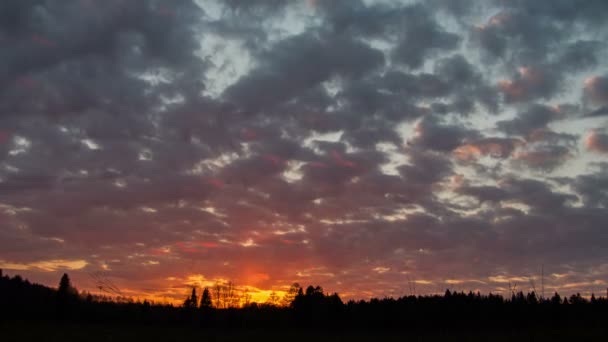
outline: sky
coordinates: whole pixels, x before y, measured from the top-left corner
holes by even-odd
[[[0,266],[6,274],[19,274],[36,282],[56,286],[62,273],[68,272],[77,288],[97,293],[100,279],[112,283],[127,296],[171,302],[185,298],[189,286],[203,287],[230,280],[262,302],[271,291],[281,293],[293,283],[320,285],[349,299],[474,290],[509,295],[512,289],[602,295],[608,286],[608,134],[607,1],[533,0],[374,1],[358,0],[181,0],[177,1],[75,0],[9,0],[0,2]]]

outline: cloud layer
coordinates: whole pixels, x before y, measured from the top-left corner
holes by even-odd
[[[32,1],[3,1],[0,12],[0,268],[54,284],[57,270],[70,269],[81,288],[94,290],[94,272],[103,272],[132,295],[179,298],[187,284],[203,285],[227,279],[260,290],[279,290],[293,282],[321,284],[350,298],[406,294],[415,282],[419,294],[443,291],[446,287],[507,293],[509,280],[525,288],[537,283],[543,266],[547,291],[603,291],[608,270],[606,223],[608,219],[608,136],[607,132],[608,80],[605,64],[608,32],[602,20],[608,8],[606,1],[459,1],[400,2],[351,0],[283,1]]]

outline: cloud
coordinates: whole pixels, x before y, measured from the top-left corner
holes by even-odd
[[[83,260],[46,260],[24,264],[20,263],[10,263],[4,261],[0,262],[0,267],[4,269],[20,271],[24,271],[32,269],[39,269],[46,272],[52,272],[63,269],[66,270],[78,270],[84,268],[87,264],[87,262]]]
[[[544,105],[535,104],[527,107],[526,110],[519,112],[515,118],[508,120],[498,121],[496,125],[498,129],[506,133],[521,136],[526,136],[540,129],[546,128],[549,123],[560,118],[563,115],[555,108]]]
[[[399,42],[393,51],[392,56],[394,61],[403,64],[412,69],[418,68],[422,66],[424,59],[434,53],[453,50],[457,48],[460,42],[460,37],[456,34],[447,31],[434,20],[426,9],[421,6],[413,6],[404,10],[402,19],[404,20],[401,29],[402,30],[398,35]]]
[[[412,145],[421,146],[421,147],[444,152],[451,151],[457,147],[467,139],[477,138],[478,134],[477,132],[458,125],[448,125],[442,124],[440,119],[437,116],[427,115],[417,122],[415,126],[415,136],[410,142]]]
[[[518,146],[521,146],[524,142],[518,139],[506,138],[482,138],[480,139],[474,140],[458,147],[454,152],[457,159],[464,160],[474,160],[486,155],[496,158],[508,158]]]
[[[538,169],[546,171],[550,171],[563,164],[566,160],[572,156],[571,149],[565,146],[553,145],[554,146],[546,145],[541,145],[520,151],[514,155],[514,163],[522,163],[527,166],[534,169]]]
[[[384,57],[380,52],[364,44],[348,39],[337,38],[330,40],[312,32],[287,39],[279,43],[260,57],[264,64],[253,71],[228,89],[226,91],[225,97],[252,111],[256,111],[286,101],[299,94],[332,77],[343,77],[347,79],[361,77],[384,63]]]
[[[545,68],[537,67],[522,66],[518,68],[518,71],[513,80],[499,80],[498,86],[502,92],[506,102],[518,102],[525,101],[537,98],[549,98],[557,92],[559,84],[558,78]]]
[[[588,150],[593,151],[599,153],[608,153],[608,134],[603,133],[600,131],[594,130],[587,134],[585,141],[585,145]]]
[[[550,273],[569,275],[549,285],[590,292],[594,279],[607,275],[602,226],[606,219],[606,165],[589,162],[605,155],[605,133],[600,122],[606,110],[605,77],[600,68],[608,32],[602,24],[605,0],[573,5],[570,1],[416,1],[407,3],[380,1],[225,1],[203,0],[170,2],[59,2],[17,1],[0,3],[0,224],[0,246],[4,263],[37,281],[56,284],[53,272],[77,265],[70,273],[79,288],[95,289],[86,273],[105,271],[129,293],[179,298],[188,284],[230,280],[263,294],[295,281],[317,283],[353,298],[403,293],[404,277],[410,277],[423,294],[450,285],[504,292],[504,279],[528,279],[538,265],[552,263]]]
[[[600,105],[604,105],[608,104],[608,77],[600,76],[592,76],[585,79],[584,84],[584,93],[589,99],[592,103]]]

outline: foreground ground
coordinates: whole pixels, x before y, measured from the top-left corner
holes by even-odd
[[[501,331],[465,331],[453,332],[431,331],[422,333],[406,332],[398,333],[392,332],[326,332],[304,331],[241,331],[237,332],[223,331],[207,331],[195,328],[152,327],[130,326],[70,325],[53,323],[5,322],[0,324],[0,329],[3,341],[9,342],[16,341],[92,341],[227,341],[288,341],[292,342],[303,341],[321,342],[326,341],[467,341],[593,341],[608,340],[608,328],[559,327],[534,331],[505,330]]]

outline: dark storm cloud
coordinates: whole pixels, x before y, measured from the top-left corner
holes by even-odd
[[[602,121],[608,101],[605,70],[598,70],[605,55],[604,0],[573,4],[569,1],[428,1],[405,4],[382,1],[165,1],[6,1],[0,4],[0,220],[0,265],[30,264],[46,260],[88,262],[82,272],[107,270],[132,287],[165,287],[168,278],[179,279],[182,287],[193,273],[202,272],[206,280],[228,279],[270,288],[297,281],[321,283],[355,296],[380,295],[379,284],[396,292],[406,276],[425,282],[428,291],[436,291],[451,276],[456,282],[494,291],[511,275],[528,276],[537,265],[551,261],[554,273],[582,282],[608,273],[597,266],[608,261],[601,251],[608,238],[601,228],[606,220],[606,165],[580,174],[588,157],[605,158],[608,144]],[[582,117],[594,122],[595,131],[583,131]]]

